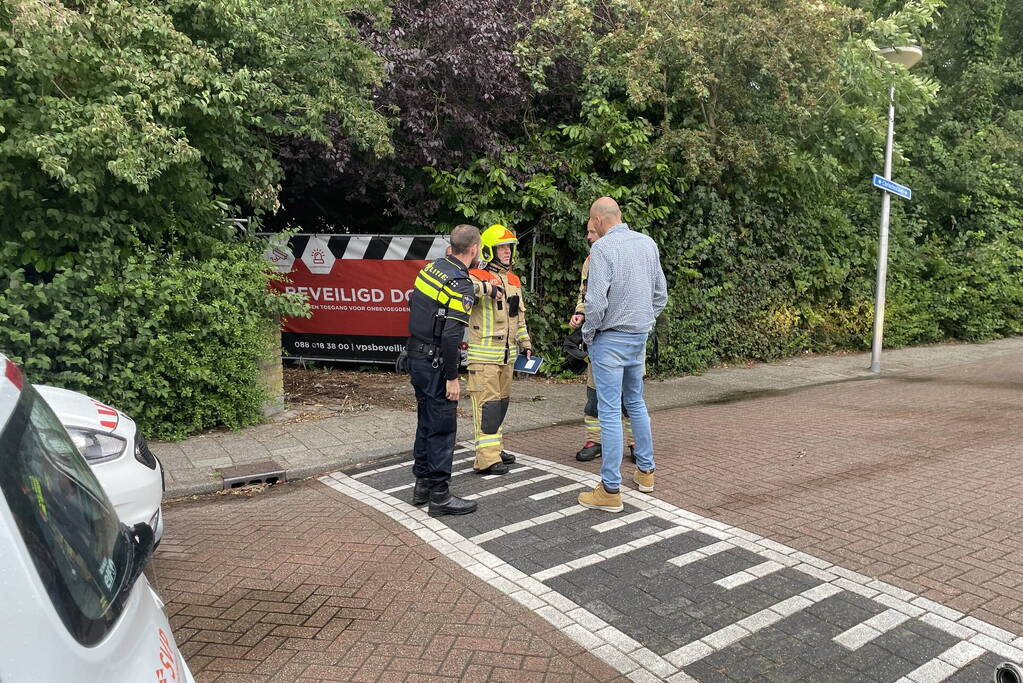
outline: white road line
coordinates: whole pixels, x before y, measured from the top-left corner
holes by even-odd
[[[465,496],[466,499],[473,500],[493,495],[533,484],[539,482],[544,481],[558,477],[559,475],[551,473],[515,482],[504,486]]]
[[[653,515],[647,511],[642,510],[620,517],[618,517],[609,521],[592,526],[591,529],[599,533],[603,533],[610,530],[631,524],[634,522],[649,518]]]
[[[680,668],[690,665],[746,637],[833,595],[839,594],[843,590],[831,584],[822,584],[780,602],[759,612],[678,649],[663,656],[666,660]]]
[[[509,474],[514,474],[517,472],[522,472],[533,468],[528,465],[519,465],[521,466],[511,468],[502,474],[481,474],[480,479],[485,481],[488,480],[495,480],[499,476],[506,476]],[[477,470],[470,468],[474,472]]]
[[[399,463],[350,475],[349,476],[354,479],[361,479],[369,476],[410,466],[413,461],[409,460]],[[457,455],[468,451],[468,448],[463,448],[453,451],[453,455]],[[464,462],[475,458],[466,458],[453,462],[453,464]]]
[[[587,509],[578,505],[574,505],[547,514],[515,523],[473,536],[467,540],[480,544],[513,533],[540,525],[583,512]]]
[[[748,583],[784,568],[783,564],[770,560],[725,577],[714,582],[717,585],[729,590]]]
[[[388,494],[412,488],[414,487],[414,482],[406,484],[386,489],[383,492]],[[465,469],[453,472],[451,476],[453,477],[463,475],[473,471],[472,467]],[[455,465],[474,460],[474,457],[470,458],[466,458],[455,461],[451,464]],[[410,464],[404,462],[403,466]]]
[[[640,548],[645,547],[680,534],[688,533],[689,529],[675,527],[648,536],[595,553],[534,573],[531,577],[539,581],[545,581],[578,568],[593,565],[615,556],[627,553]]]
[[[731,549],[735,547],[730,543],[724,541],[720,541],[704,547],[667,560],[671,564],[681,567],[704,559],[711,556]]]
[[[930,660],[897,681],[897,683],[940,683],[956,673],[959,669],[963,668],[985,653],[984,649],[967,642],[961,642],[947,650],[937,657]]]
[[[834,637],[833,640],[850,650],[856,650],[880,636],[907,621],[911,617],[895,609],[889,609],[872,617]]]
[[[582,484],[576,483],[571,484],[547,491],[542,492],[529,496],[530,500],[534,500],[536,501],[541,500],[575,490],[584,488]]]
[[[965,642],[961,642],[942,653],[938,658],[943,660],[951,664],[957,668],[963,668],[985,653],[984,649],[971,643]]]

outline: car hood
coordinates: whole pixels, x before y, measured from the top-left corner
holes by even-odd
[[[63,424],[80,427],[123,436],[132,420],[117,410],[83,394],[65,389],[43,385],[34,385],[37,391],[51,407]]]

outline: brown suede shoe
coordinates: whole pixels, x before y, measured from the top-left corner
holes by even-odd
[[[624,508],[622,502],[621,493],[608,493],[604,488],[602,484],[598,484],[591,492],[585,492],[578,495],[578,503],[587,508],[602,510],[614,513],[622,512]]]
[[[654,472],[652,471],[645,473],[638,469],[633,473],[632,480],[637,486],[639,491],[648,493],[654,491]]]

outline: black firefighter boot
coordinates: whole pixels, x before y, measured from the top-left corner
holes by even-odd
[[[501,452],[501,459],[504,464],[509,465],[516,463],[516,456],[503,450]]]
[[[413,492],[412,504],[415,506],[420,506],[425,504],[429,501],[431,486],[425,479],[416,479],[416,481]]]
[[[601,444],[591,441],[587,441],[581,450],[575,456],[577,461],[584,462],[593,460],[602,455]]]
[[[476,512],[478,502],[457,497],[452,495],[447,485],[441,485],[430,492],[428,514],[432,517],[447,515],[461,515]]]

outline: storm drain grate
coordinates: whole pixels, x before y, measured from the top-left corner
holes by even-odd
[[[231,489],[258,484],[268,484],[272,485],[286,480],[284,468],[279,464],[271,460],[225,468],[220,471],[223,481],[223,489]]]

